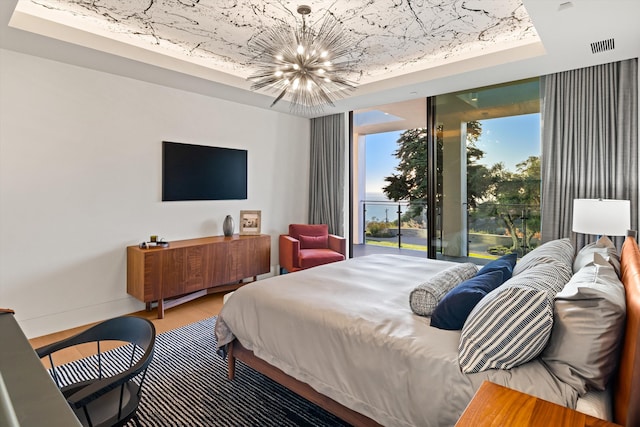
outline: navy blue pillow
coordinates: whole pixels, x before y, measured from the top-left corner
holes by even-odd
[[[513,270],[517,260],[517,253],[512,253],[503,256],[497,259],[490,262],[481,268],[477,275],[485,274],[489,272],[498,270],[502,272],[503,276],[503,282],[511,278]]]
[[[461,330],[467,318],[475,306],[484,296],[503,283],[503,276],[501,270],[495,270],[481,275],[477,275],[461,283],[455,287],[439,302],[431,316],[431,326],[448,330]]]

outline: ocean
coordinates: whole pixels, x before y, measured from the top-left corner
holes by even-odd
[[[392,222],[398,219],[398,206],[400,205],[401,214],[405,212],[408,204],[407,202],[394,202],[385,197],[385,195],[381,193],[366,193],[366,200],[360,202],[359,208],[363,210],[363,204],[366,209],[365,216],[365,221],[367,222],[371,221]]]

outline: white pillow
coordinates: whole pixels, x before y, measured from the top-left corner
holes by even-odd
[[[593,254],[596,253],[600,255],[608,262],[612,265],[616,273],[620,278],[620,257],[614,243],[606,236],[602,236],[598,241],[585,245],[577,254],[573,264],[573,273],[577,273],[582,268],[592,262],[593,262]]]
[[[472,311],[464,324],[459,345],[459,363],[463,373],[473,373],[493,369],[509,369],[529,361],[540,354],[548,342],[553,323],[553,303],[551,293],[525,286],[508,286],[507,282],[484,297]]]

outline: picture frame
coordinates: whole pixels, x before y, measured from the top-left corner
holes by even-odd
[[[261,233],[261,210],[240,210],[240,225],[239,223],[240,230],[240,235],[257,235]]]

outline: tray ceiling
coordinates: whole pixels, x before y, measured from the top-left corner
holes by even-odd
[[[354,44],[351,60],[356,63],[356,73],[348,77],[360,85],[375,82],[413,72],[506,49],[539,42],[539,38],[521,0],[458,0],[382,1],[378,0],[350,1],[306,1],[313,9],[308,21],[315,29],[326,14],[333,14],[349,32]],[[244,79],[254,71],[251,55],[247,47],[252,38],[266,29],[283,23],[294,25],[300,22],[296,9],[304,0],[295,2],[279,0],[257,2],[222,0],[19,0],[15,12],[48,22],[164,55]],[[88,37],[84,43],[77,37],[74,42],[100,49],[97,39]],[[55,37],[55,30],[45,35]]]

